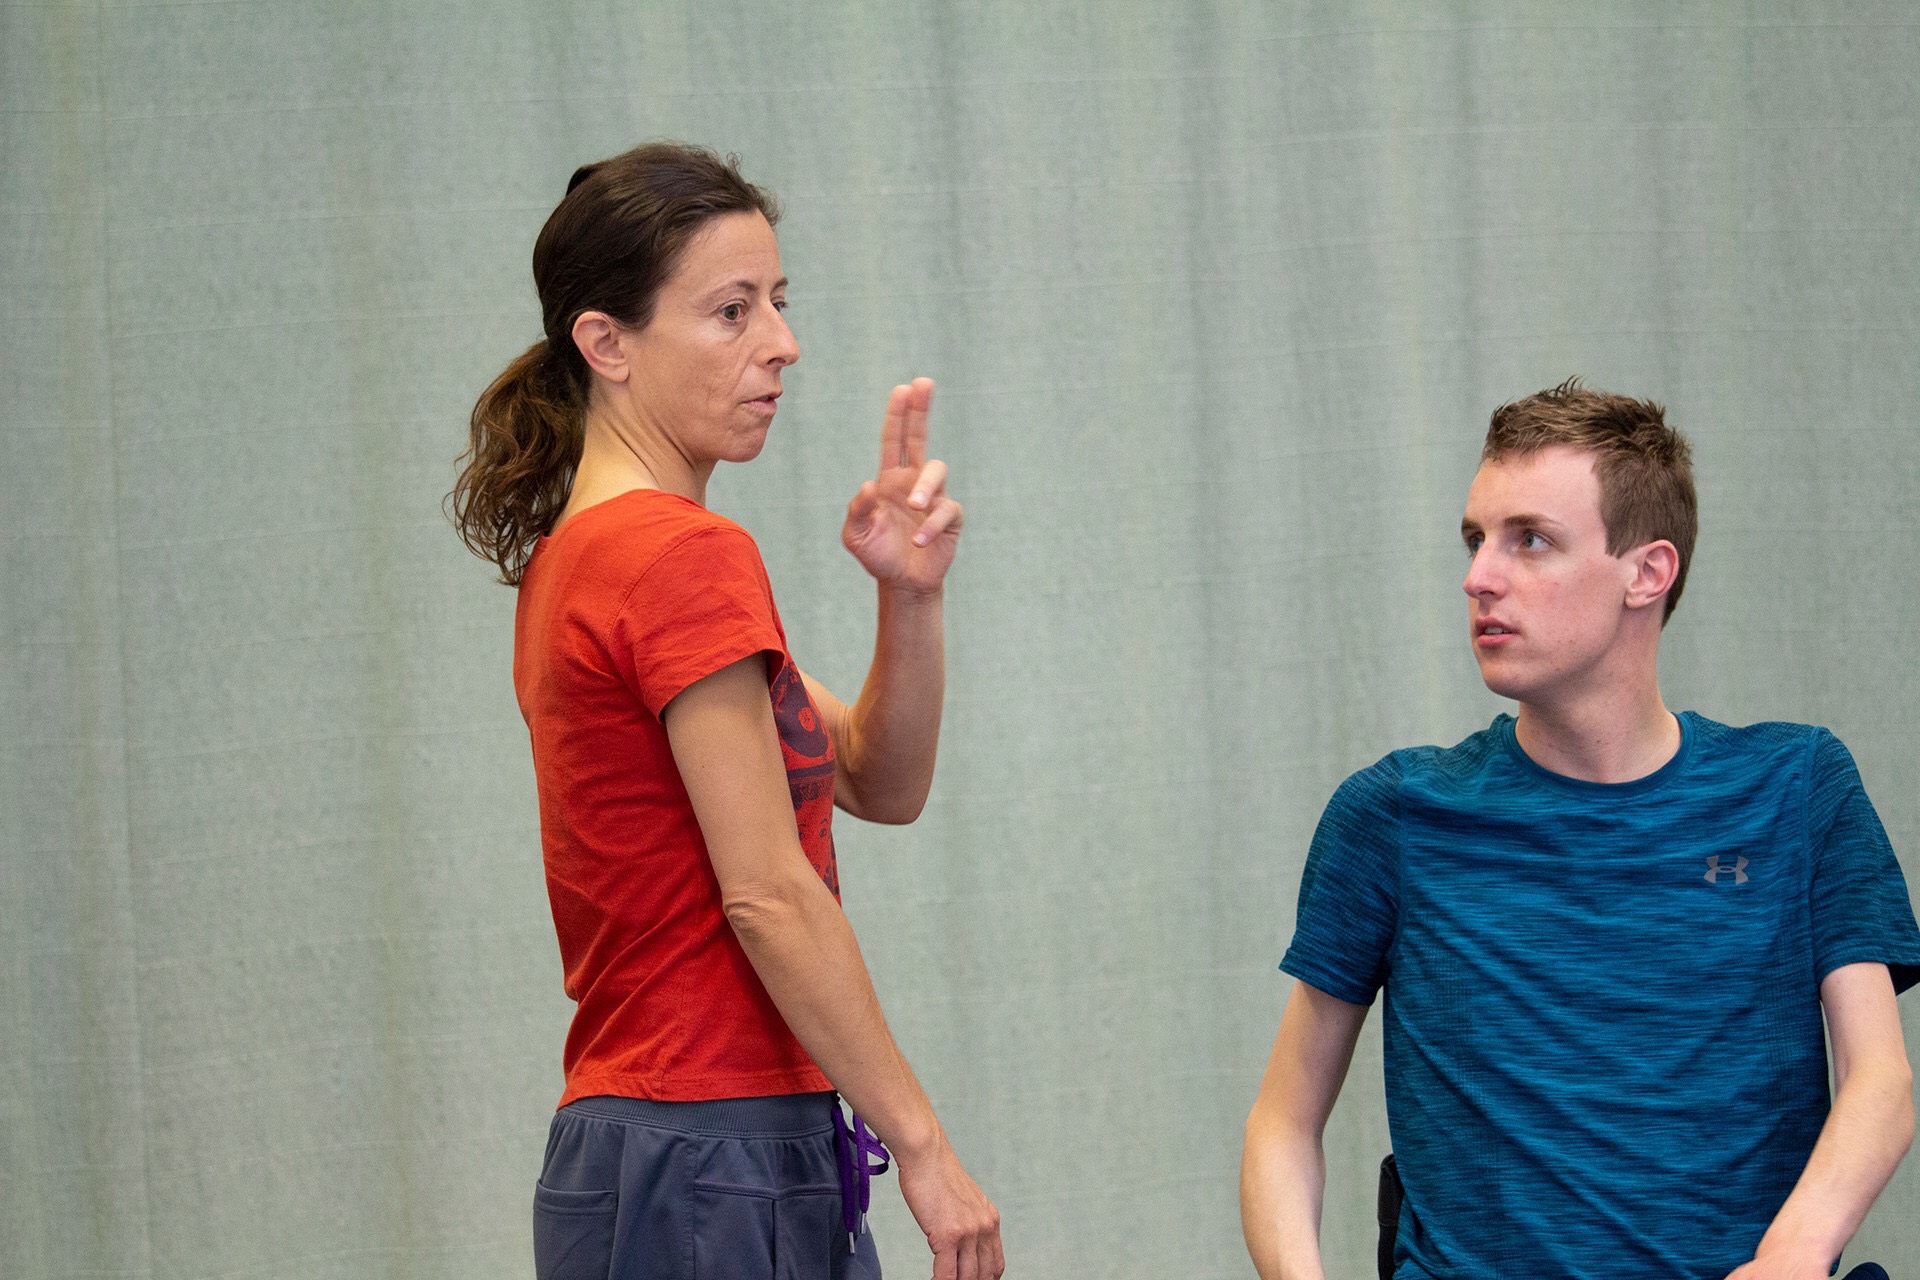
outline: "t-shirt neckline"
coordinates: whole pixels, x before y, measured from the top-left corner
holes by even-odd
[[[1574,793],[1592,797],[1631,797],[1656,789],[1680,774],[1689,760],[1695,736],[1692,712],[1673,713],[1680,732],[1680,743],[1673,756],[1658,769],[1640,778],[1620,783],[1604,783],[1575,778],[1549,770],[1528,756],[1517,740],[1516,719],[1509,713],[1499,714],[1493,725],[1508,755],[1522,771],[1544,783]]]
[[[581,510],[541,537],[536,542],[536,548],[546,545],[589,516],[639,494],[657,495],[679,501],[703,510],[698,504],[683,496],[660,488],[636,487],[597,502]]]

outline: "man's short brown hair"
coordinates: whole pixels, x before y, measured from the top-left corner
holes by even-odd
[[[1698,506],[1691,468],[1691,448],[1685,437],[1665,424],[1663,405],[1585,388],[1575,376],[1552,388],[1504,405],[1494,411],[1481,456],[1484,462],[1495,462],[1559,445],[1592,454],[1601,494],[1601,514],[1608,536],[1607,553],[1617,556],[1634,547],[1664,538],[1678,551],[1678,571],[1666,598],[1662,626],[1681,597],[1698,532]]]

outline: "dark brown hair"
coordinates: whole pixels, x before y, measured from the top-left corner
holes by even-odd
[[[1592,454],[1601,494],[1601,514],[1608,536],[1607,551],[1611,556],[1655,540],[1669,540],[1678,552],[1678,571],[1666,597],[1663,627],[1682,594],[1698,531],[1697,497],[1692,475],[1690,445],[1683,435],[1665,424],[1663,405],[1585,388],[1576,376],[1552,388],[1502,406],[1494,411],[1481,456],[1486,463],[1528,454],[1559,445]]]
[[[592,374],[570,334],[582,312],[599,311],[632,330],[646,327],[658,295],[691,240],[708,221],[723,214],[757,211],[774,224],[780,213],[772,195],[744,180],[735,159],[681,143],[655,142],[578,170],[535,241],[532,264],[546,335],[513,361],[481,395],[471,414],[469,449],[462,456],[463,469],[447,501],[451,518],[468,549],[500,566],[502,583],[517,585],[536,541],[550,530],[565,504],[581,453]]]

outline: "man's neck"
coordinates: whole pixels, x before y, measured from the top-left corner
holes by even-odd
[[[1681,740],[1678,722],[1663,702],[1656,680],[1650,679],[1642,687],[1610,690],[1602,694],[1550,703],[1520,703],[1515,736],[1526,755],[1543,768],[1566,777],[1598,783],[1627,783],[1656,772],[1677,754]]]

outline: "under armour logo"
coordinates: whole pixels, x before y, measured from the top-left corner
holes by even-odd
[[[1703,877],[1708,884],[1719,884],[1721,875],[1731,875],[1736,885],[1745,883],[1750,879],[1745,870],[1750,861],[1744,856],[1736,856],[1731,866],[1723,866],[1721,855],[1714,855],[1705,859],[1708,870]]]

